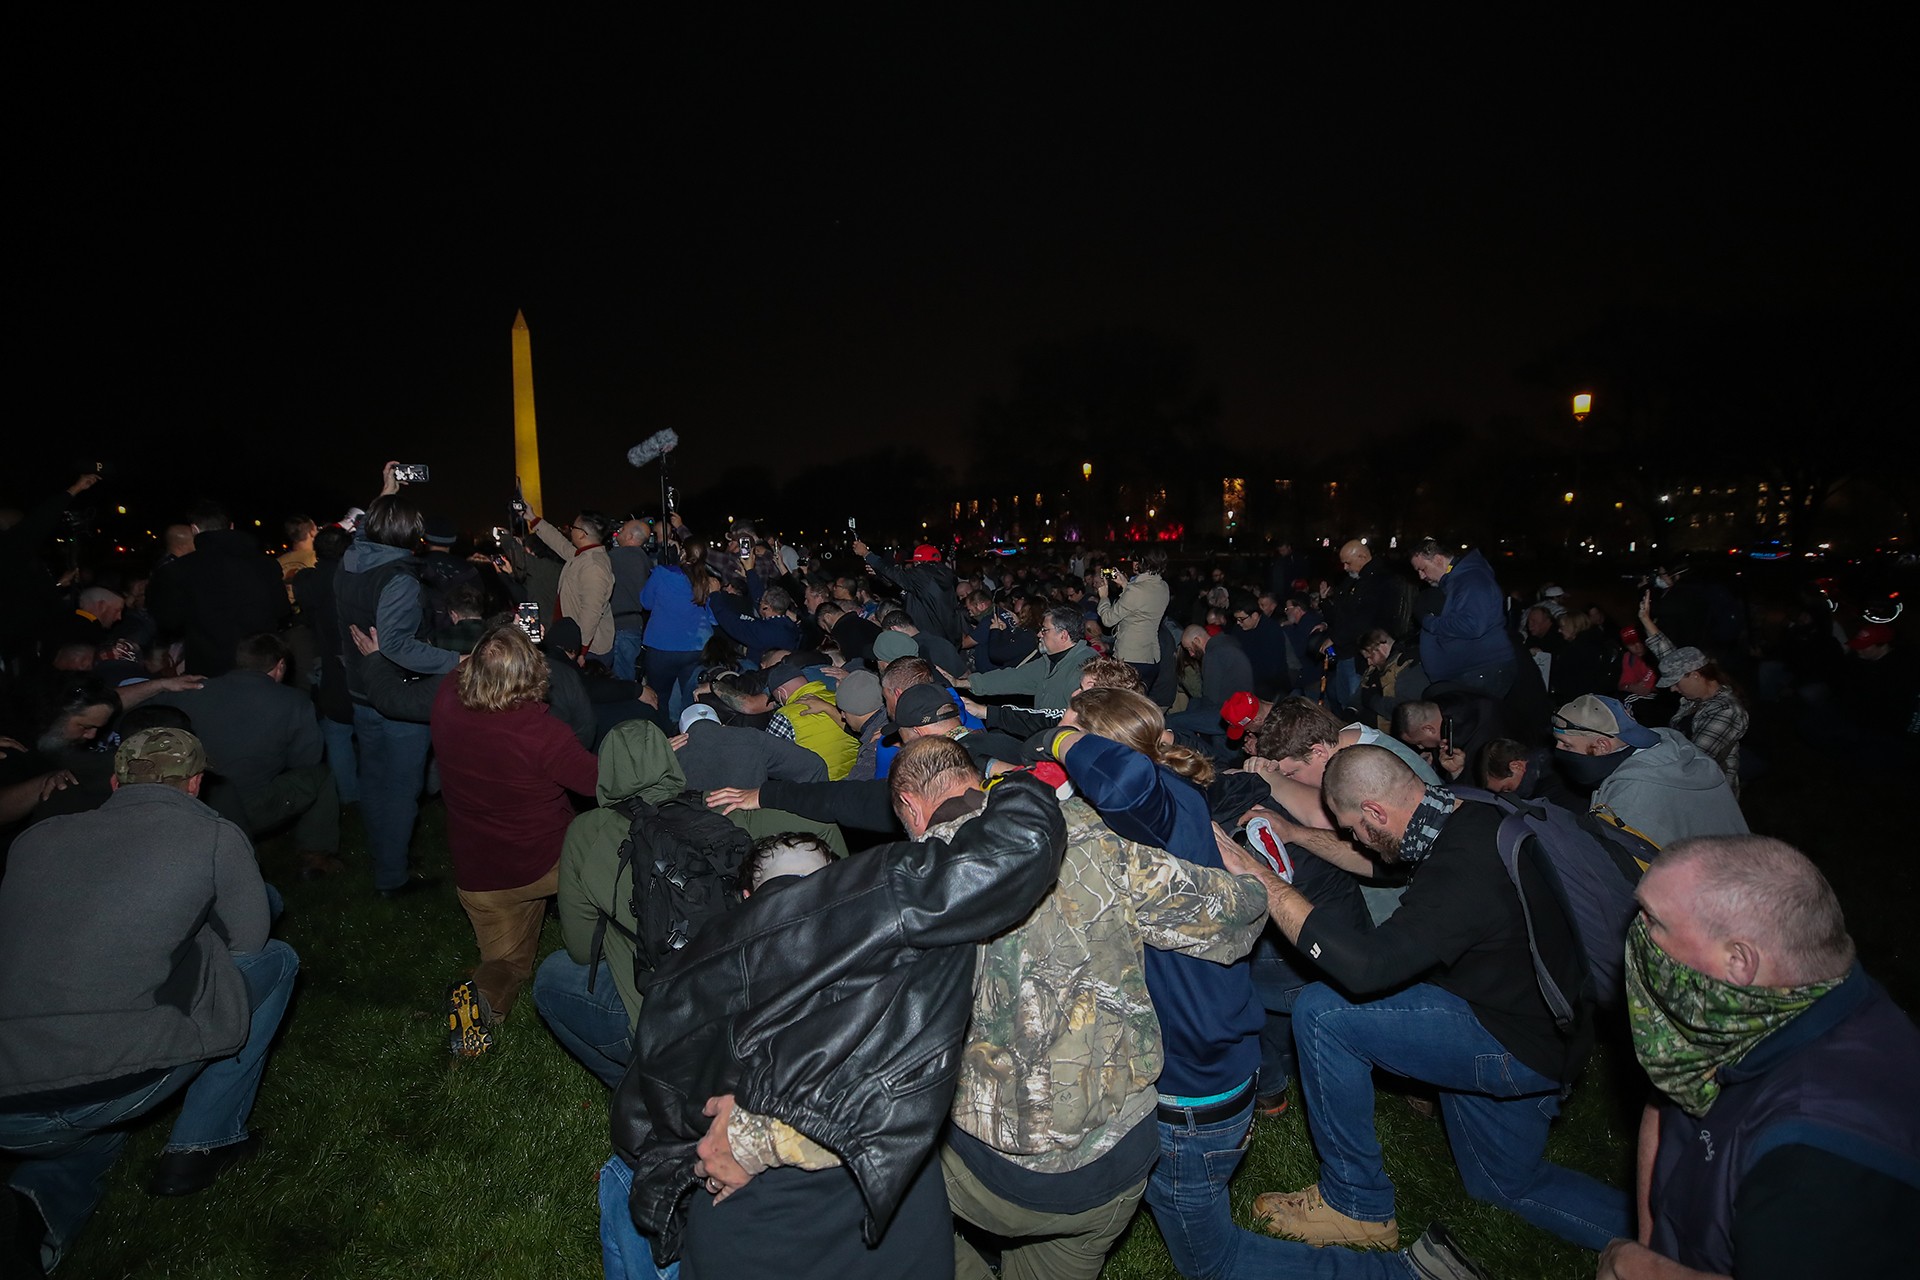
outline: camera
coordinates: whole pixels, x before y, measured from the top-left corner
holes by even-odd
[[[393,471],[393,479],[400,483],[424,483],[429,481],[430,471],[428,464],[396,464]]]

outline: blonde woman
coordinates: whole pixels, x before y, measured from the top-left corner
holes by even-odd
[[[431,730],[448,816],[448,835],[459,899],[473,926],[481,960],[471,979],[455,985],[448,997],[453,1052],[468,1055],[483,1052],[492,1043],[488,1028],[504,1019],[532,972],[546,900],[555,894],[562,841],[574,814],[567,792],[592,797],[597,781],[598,761],[547,708],[548,662],[522,630],[510,623],[497,623],[484,633],[469,658],[440,686],[432,711]]]

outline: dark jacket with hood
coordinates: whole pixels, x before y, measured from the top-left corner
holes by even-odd
[[[871,551],[865,559],[877,576],[903,592],[905,609],[913,624],[923,632],[942,637],[957,649],[964,633],[964,621],[956,593],[957,579],[953,570],[942,562],[932,561],[903,566],[893,565]]]
[[[149,583],[149,609],[164,631],[184,636],[187,670],[212,678],[232,669],[238,642],[246,636],[276,632],[291,610],[277,560],[264,554],[253,536],[230,528],[205,530],[196,535],[194,553],[173,561],[154,574]]]
[[[1059,805],[1044,784],[1017,776],[992,788],[984,813],[951,838],[882,846],[755,896],[740,909],[709,920],[693,943],[647,987],[635,1035],[632,1065],[613,1102],[614,1149],[634,1169],[631,1216],[652,1240],[655,1260],[669,1262],[679,1255],[686,1196],[694,1191],[695,1146],[712,1121],[701,1110],[711,1096],[733,1094],[741,1108],[785,1122],[840,1156],[868,1207],[862,1235],[877,1241],[947,1121],[971,1011],[976,943],[1019,924],[1054,886],[1067,837]]]

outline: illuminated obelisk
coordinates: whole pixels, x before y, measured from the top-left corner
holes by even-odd
[[[530,332],[522,312],[517,311],[511,333],[513,377],[516,473],[521,484],[521,495],[533,512],[542,513],[545,509],[542,499],[531,355]]]

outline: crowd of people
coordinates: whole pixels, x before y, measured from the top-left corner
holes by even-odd
[[[389,463],[378,495],[331,525],[294,516],[276,552],[206,501],[186,509],[150,570],[51,561],[50,535],[98,476],[0,520],[6,720],[0,779],[0,1151],[8,1161],[7,1262],[51,1269],[75,1240],[133,1123],[176,1096],[184,1101],[148,1190],[190,1196],[260,1147],[247,1121],[299,969],[252,841],[290,836],[300,877],[363,876],[371,893],[455,902],[473,930],[474,967],[447,980],[448,1051],[466,1059],[492,1052],[528,990],[540,1024],[610,1091],[612,1152],[599,1178],[606,1274],[1093,1277],[1143,1205],[1182,1276],[1485,1276],[1440,1222],[1403,1234],[1373,1114],[1381,1079],[1442,1121],[1465,1191],[1595,1254],[1597,1276],[1895,1274],[1900,1220],[1920,1204],[1920,1114],[1900,1068],[1920,1060],[1920,1032],[1859,965],[1833,890],[1805,854],[1748,828],[1740,795],[1767,764],[1744,740],[1756,714],[1779,714],[1822,748],[1910,763],[1920,729],[1920,687],[1888,621],[1845,626],[1817,600],[1761,647],[1732,594],[1667,567],[1649,576],[1625,622],[1547,582],[1522,595],[1481,551],[1426,537],[1388,555],[1367,541],[1178,565],[1161,546],[971,558],[952,548],[797,547],[742,521],[701,533],[681,517],[527,510],[477,543],[423,509]],[[1547,1134],[1599,1039],[1629,1038],[1648,1087],[1633,1188],[1548,1161]],[[1321,1170],[1312,1186],[1266,1190],[1238,1220],[1228,1192],[1253,1130],[1301,1108]],[[453,891],[414,866],[420,804],[444,804]],[[538,954],[549,910],[565,945]],[[341,846],[349,806],[365,844]]]

